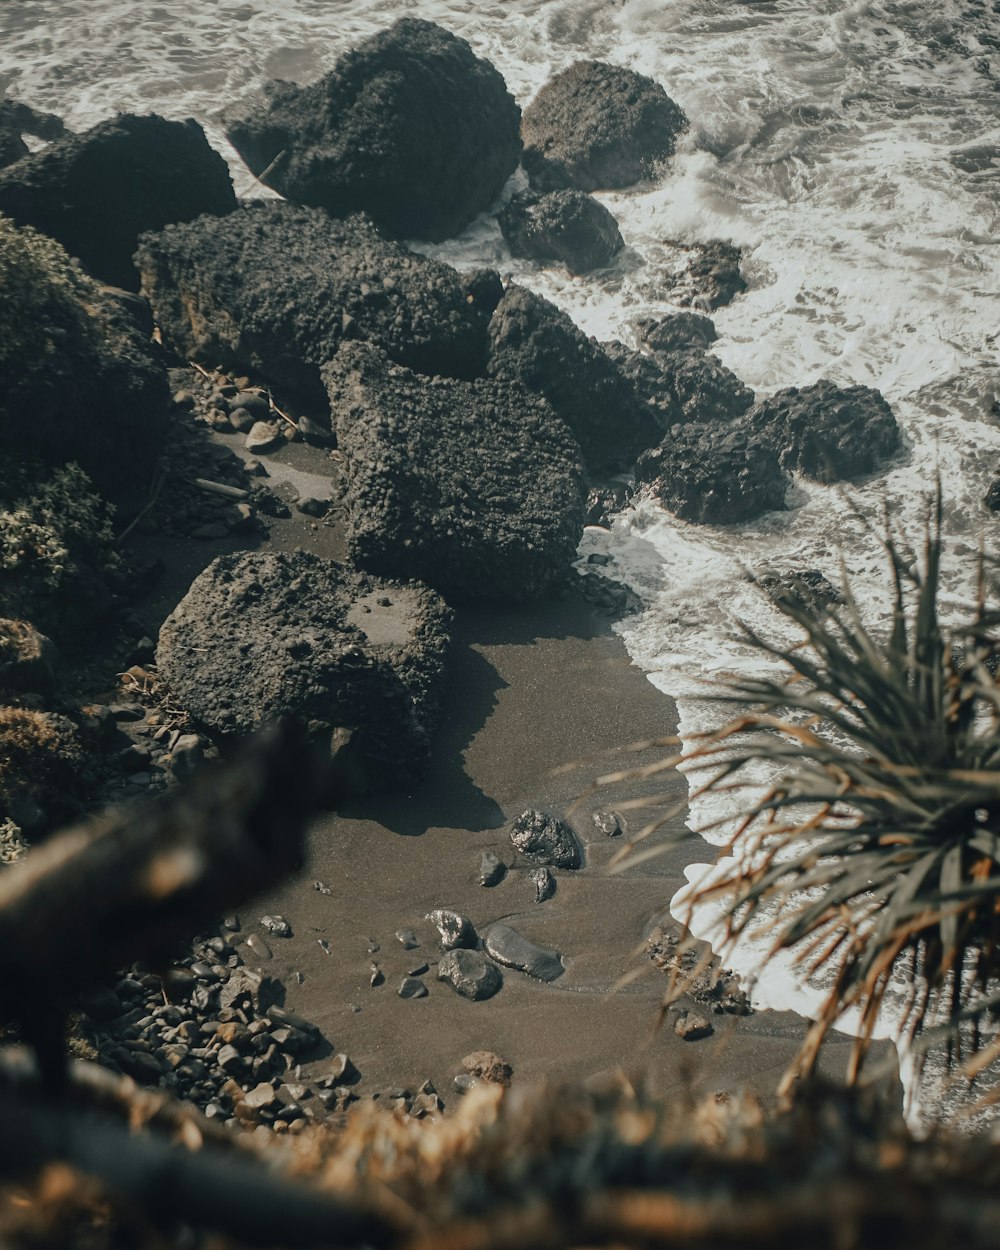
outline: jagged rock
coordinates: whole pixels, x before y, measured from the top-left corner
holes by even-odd
[[[631,467],[639,453],[662,435],[655,418],[606,354],[580,331],[568,316],[545,299],[515,284],[507,289],[489,324],[487,374],[506,384],[515,380],[544,397],[577,438],[590,474],[598,476]]]
[[[338,222],[321,210],[277,202],[256,202],[222,218],[208,218],[143,237],[137,256],[144,288],[167,342],[186,358],[203,358],[259,373],[309,402],[325,402],[318,370],[347,338],[365,340],[378,345],[389,357],[419,372],[467,378],[481,374],[485,352],[484,329],[492,309],[481,274],[471,275],[476,291],[452,267],[417,255],[382,238],[370,221],[360,215]],[[480,305],[476,292],[482,292],[487,305]]]
[[[446,952],[438,962],[437,980],[448,982],[459,995],[474,1001],[480,1001],[490,998],[502,988],[503,982],[501,973],[480,950],[455,949]]]
[[[392,364],[371,348],[348,344],[323,371],[344,464],[344,499],[347,509],[347,541],[354,562],[379,574],[418,577],[452,597],[527,600],[545,592],[572,561],[583,521],[584,487],[578,448],[566,428],[544,402],[516,385],[423,378]]]
[[[263,96],[229,122],[226,133],[253,172],[289,200],[324,208],[339,217],[360,210],[369,213],[383,231],[398,237],[443,240],[461,231],[480,211],[487,209],[519,162],[519,109],[496,68],[474,54],[468,43],[431,22],[405,17],[343,56],[331,72],[306,87],[283,81],[268,83]]]
[[[612,481],[593,487],[588,493],[585,523],[589,526],[609,527],[612,517],[626,508],[632,497],[632,489],[629,484],[618,481]]]
[[[655,165],[673,155],[677,137],[687,126],[687,118],[658,83],[631,70],[595,61],[579,61],[550,79],[523,113],[521,130],[524,147],[523,163],[532,185],[541,191],[573,186],[587,191],[628,186],[655,173]]]
[[[747,284],[740,271],[741,249],[732,243],[720,240],[713,240],[694,245],[694,253],[686,268],[686,275],[693,288],[691,293],[681,298],[680,302],[713,309],[727,305],[739,294],[747,290]]]
[[[38,111],[23,103],[8,98],[0,100],[0,168],[4,168],[30,153],[28,146],[24,143],[22,135],[26,133],[38,138],[51,141],[60,138],[67,132],[61,119],[55,115]]]
[[[879,391],[863,385],[841,387],[826,378],[808,387],[785,389],[760,402],[748,419],[756,437],[779,455],[782,466],[822,482],[834,482],[875,472],[900,447],[900,432],[892,410]]]
[[[665,369],[662,357],[634,350],[617,341],[601,343],[603,351],[614,363],[620,374],[630,385],[636,397],[649,406],[662,434],[676,424],[687,420],[675,392],[672,374]],[[602,489],[623,494],[623,489],[618,483],[607,485]],[[608,502],[612,504],[611,512],[619,510],[622,505],[610,497]],[[608,513],[607,507],[593,513],[599,517]],[[590,507],[588,507],[588,523],[601,524],[601,520],[589,521]],[[593,504],[598,507],[599,501],[595,499]]]
[[[747,413],[754,403],[754,392],[714,356],[692,351],[670,354],[656,353],[656,362],[670,381],[676,401],[686,421],[731,421]]]
[[[591,196],[576,190],[561,190],[538,196],[529,192],[514,196],[498,215],[501,231],[513,256],[545,261],[561,261],[575,275],[608,265],[624,245],[617,221],[607,208]]]
[[[637,329],[641,343],[651,351],[670,353],[692,349],[706,349],[718,338],[715,325],[711,318],[695,313],[684,312],[639,322]]]
[[[534,863],[569,869],[579,868],[582,862],[582,852],[575,834],[567,823],[537,809],[528,809],[515,820],[510,830],[511,843],[525,858]]]
[[[425,919],[433,923],[438,930],[442,948],[447,951],[459,948],[472,949],[478,944],[478,937],[471,921],[463,915],[455,911],[447,909],[436,909],[426,915]]]
[[[15,451],[57,464],[76,461],[103,492],[117,499],[136,489],[145,495],[164,429],[169,396],[165,367],[152,345],[117,301],[71,264],[66,252],[52,240],[0,218],[0,379],[0,459]]]
[[[372,786],[393,786],[418,775],[427,761],[430,733],[436,720],[451,615],[439,596],[419,584],[384,582],[305,552],[232,554],[218,557],[197,579],[161,628],[157,652],[158,671],[177,701],[208,727],[224,734],[247,734],[263,721],[289,715],[306,724],[314,737],[331,736],[334,730],[348,728]]]
[[[782,509],[790,480],[779,464],[777,454],[758,443],[740,422],[715,422],[673,427],[660,446],[645,453],[636,464],[636,480],[649,484],[663,506],[685,520],[699,523],[726,524],[749,520],[766,511]]]
[[[499,923],[491,926],[484,935],[485,951],[496,963],[522,971],[538,980],[550,982],[559,978],[565,970],[560,954],[556,951],[533,943],[507,925]]]
[[[0,618],[0,688],[38,693],[48,693],[53,690],[58,675],[59,657],[54,643],[26,620]]]
[[[235,209],[236,201],[225,160],[210,147],[200,126],[192,120],[172,122],[154,114],[140,116],[121,114],[84,132],[55,139],[46,148],[0,170],[0,211],[21,225],[30,225],[58,240],[71,255],[78,257],[96,278],[133,291],[139,286],[132,258],[139,234],[160,229],[169,223],[189,221],[202,214],[225,214]]]

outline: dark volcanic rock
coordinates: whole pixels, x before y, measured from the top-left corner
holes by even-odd
[[[224,734],[246,734],[266,720],[289,715],[306,724],[315,738],[338,729],[354,730],[352,745],[364,759],[373,785],[391,785],[419,774],[427,759],[429,734],[437,718],[450,615],[440,596],[415,583],[387,583],[302,551],[294,553],[244,553],[218,557],[199,577],[161,628],[157,652],[158,670],[177,700],[202,723]]]
[[[484,938],[486,952],[495,962],[524,972],[537,979],[550,982],[559,978],[565,970],[560,954],[554,950],[540,946],[530,941],[506,924],[496,923],[487,930]]]
[[[789,478],[779,465],[777,454],[756,442],[742,423],[714,422],[675,426],[660,446],[645,453],[636,465],[636,481],[650,484],[654,493],[666,508],[685,520],[701,523],[722,524],[749,520],[766,511],[783,508]]]
[[[523,162],[532,185],[542,191],[572,186],[585,190],[628,186],[653,174],[656,164],[674,154],[677,135],[687,127],[686,116],[657,82],[628,69],[594,61],[579,61],[550,80],[524,111],[521,130],[525,148]]]
[[[338,345],[347,338],[373,342],[395,360],[419,372],[469,378],[481,374],[485,352],[484,331],[492,306],[482,306],[455,270],[386,241],[364,216],[337,222],[322,210],[268,201],[245,206],[224,218],[208,218],[143,237],[137,258],[146,292],[168,343],[184,358],[202,358],[259,372],[280,385],[314,399],[323,396],[317,368],[335,355]],[[476,291],[488,292],[478,272]]]
[[[458,994],[473,1001],[480,1001],[490,998],[502,988],[503,982],[502,975],[480,950],[455,949],[447,952],[439,961],[437,979],[449,983]]]
[[[661,434],[656,419],[605,353],[579,330],[568,316],[545,299],[519,286],[510,286],[490,320],[487,373],[505,384],[514,380],[544,396],[577,438],[590,474],[600,476],[631,467],[639,453],[657,441]]]
[[[570,869],[578,868],[582,861],[580,845],[572,829],[565,822],[537,809],[528,809],[515,820],[510,831],[510,838],[515,848],[531,862]]]
[[[544,402],[516,385],[423,378],[390,363],[372,348],[349,344],[324,370],[340,448],[344,456],[347,538],[354,561],[380,574],[418,577],[453,597],[527,600],[545,592],[573,559],[583,521],[585,493],[578,449],[569,432]]]
[[[562,261],[574,275],[607,265],[624,246],[616,218],[598,201],[580,190],[561,190],[539,196],[529,193],[514,196],[498,215],[498,223],[513,256],[545,261]]]
[[[651,351],[670,353],[692,349],[703,349],[709,347],[718,337],[715,325],[711,318],[700,314],[684,312],[640,322],[637,328],[641,343]]]
[[[117,499],[134,488],[145,492],[162,437],[169,396],[166,371],[156,349],[120,301],[71,264],[64,250],[55,241],[0,218],[0,417],[0,457],[10,451],[35,455],[52,464],[76,461],[103,491]]]
[[[741,249],[732,243],[719,240],[713,240],[695,246],[695,253],[687,267],[687,275],[694,289],[693,293],[681,302],[705,306],[714,309],[729,304],[736,296],[747,289],[747,284],[740,273]]]
[[[815,568],[799,571],[791,571],[778,574],[765,574],[757,579],[757,585],[776,603],[785,603],[814,614],[843,602],[843,597],[823,573]]]
[[[474,54],[468,43],[431,22],[406,17],[343,56],[331,73],[307,87],[281,81],[268,84],[263,99],[229,125],[226,133],[253,172],[291,201],[325,208],[337,216],[364,210],[389,235],[441,240],[460,232],[480,211],[487,209],[519,162],[519,109],[496,68]]]
[[[759,404],[749,418],[756,437],[776,451],[784,468],[798,471],[821,482],[834,482],[875,472],[900,447],[900,432],[892,410],[879,391],[863,385],[841,387],[824,378],[812,386],[782,390]]]
[[[0,172],[0,211],[57,239],[69,253],[79,258],[95,277],[133,291],[139,285],[132,259],[139,234],[176,222],[188,221],[202,214],[226,214],[236,207],[236,200],[225,161],[209,145],[198,123],[168,121],[158,116],[122,114],[82,134],[57,139],[40,152],[25,157]]]
[[[730,421],[748,412],[754,403],[755,395],[737,376],[714,356],[692,351],[671,354],[657,353],[657,362],[670,378],[676,400],[687,421]]]
[[[22,135],[27,134],[49,141],[61,138],[67,131],[61,119],[55,115],[38,111],[23,103],[9,99],[0,99],[0,169],[30,154],[30,150],[23,140]]]
[[[631,386],[635,396],[649,406],[662,434],[672,426],[686,420],[686,415],[679,404],[674,386],[672,373],[666,370],[661,356],[634,350],[617,341],[609,341],[601,344],[602,349],[614,363],[620,374]],[[592,520],[588,510],[588,523],[601,524],[601,520]],[[627,501],[623,499],[612,511],[620,509]]]

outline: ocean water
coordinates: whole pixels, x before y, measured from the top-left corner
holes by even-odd
[[[587,530],[580,553],[608,552],[614,577],[632,584],[646,606],[618,627],[633,659],[678,702],[682,735],[717,726],[722,717],[705,684],[760,664],[734,637],[741,621],[776,639],[788,628],[746,580],[747,571],[820,569],[836,582],[846,569],[868,620],[876,626],[886,609],[883,553],[855,514],[890,507],[904,533],[919,535],[927,497],[939,475],[945,499],[945,603],[956,612],[968,601],[975,551],[997,552],[1000,524],[980,501],[1000,463],[1000,363],[1000,4],[970,0],[511,0],[490,4],[459,0],[242,0],[210,4],[189,0],[0,0],[0,88],[81,128],[123,109],[195,117],[230,160],[240,194],[262,194],[221,135],[220,111],[272,76],[311,81],[359,40],[406,14],[439,21],[493,61],[523,105],[552,73],[585,56],[626,65],[660,80],[692,121],[675,159],[653,183],[601,197],[618,217],[628,246],[614,269],[577,279],[510,258],[493,219],[484,215],[461,238],[427,250],[458,265],[492,264],[563,306],[589,334],[633,342],[635,319],[675,311],[676,242],[725,238],[743,246],[748,292],[714,315],[720,338],[714,351],[761,395],[824,378],[879,387],[890,401],[905,433],[905,450],[883,474],[843,489],[796,481],[784,511],[735,528],[694,527],[643,501],[605,530]],[[761,944],[750,943],[730,960],[755,981],[757,1003],[809,1011],[818,993],[776,960],[760,972]],[[690,821],[696,828],[726,814],[717,799],[693,804]],[[716,920],[702,911],[694,928],[710,936]],[[720,845],[729,837],[725,825],[711,835]]]

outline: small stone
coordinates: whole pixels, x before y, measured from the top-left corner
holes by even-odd
[[[222,924],[225,929],[230,932],[239,932],[241,928],[240,919],[235,915],[231,915],[224,918]]]
[[[179,390],[174,393],[172,401],[175,407],[185,410],[189,410],[193,408],[195,403],[195,398],[193,394],[186,390]]]
[[[480,1049],[463,1056],[462,1065],[467,1073],[488,1083],[509,1086],[513,1075],[513,1067],[494,1052],[484,1049]]]
[[[260,924],[274,937],[285,938],[289,938],[293,936],[292,930],[290,924],[283,916],[277,915],[265,915],[260,918]]]
[[[299,433],[306,442],[314,446],[332,446],[336,440],[330,427],[324,425],[316,419],[304,415],[299,418],[298,425]]]
[[[328,1072],[319,1078],[317,1082],[321,1088],[330,1089],[340,1085],[353,1083],[360,1078],[360,1074],[346,1053],[339,1053],[332,1058]]]
[[[318,1038],[320,1034],[320,1029],[316,1024],[304,1017],[284,1007],[275,1004],[268,1007],[266,1013],[269,1019],[277,1024],[291,1027],[303,1033]]]
[[[479,875],[479,883],[484,887],[493,887],[500,883],[506,874],[506,866],[494,852],[484,851],[481,859]]]
[[[273,450],[284,443],[285,439],[281,428],[278,423],[266,421],[256,421],[248,433],[244,443],[245,449],[253,454],[261,454]]]
[[[244,463],[244,470],[250,476],[267,476],[267,470],[263,463],[254,457],[250,457]]]
[[[608,837],[618,837],[625,833],[626,823],[619,813],[612,811],[593,811],[592,816],[593,824],[598,831]]]
[[[480,950],[455,949],[445,953],[438,965],[437,980],[448,982],[458,994],[472,1001],[482,1001],[493,996],[502,988],[503,978],[499,971]]]
[[[565,970],[561,957],[557,951],[542,947],[528,940],[508,925],[498,923],[490,927],[485,934],[485,948],[490,957],[501,965],[519,970],[539,980],[553,981],[559,978]]]
[[[270,403],[266,395],[254,390],[241,390],[227,400],[230,414],[240,410],[246,411],[254,420],[266,420],[270,413]]]
[[[165,761],[172,775],[179,779],[190,775],[204,761],[204,749],[201,737],[196,734],[182,734],[176,740]]]
[[[240,1102],[241,1110],[256,1111],[275,1106],[279,1101],[277,1093],[270,1083],[261,1082],[243,1096]]]
[[[517,818],[510,829],[510,838],[515,848],[529,860],[535,863],[570,869],[578,868],[582,861],[581,850],[575,834],[566,823],[538,809],[528,809]]]
[[[237,1049],[232,1045],[227,1044],[222,1046],[216,1057],[217,1065],[228,1075],[237,1076],[244,1070],[246,1061]]]
[[[329,510],[331,501],[328,499],[320,499],[312,497],[305,497],[298,502],[296,506],[298,511],[302,514],[318,518],[324,517]]]
[[[448,909],[437,909],[425,915],[425,919],[433,923],[439,931],[442,948],[446,951],[461,948],[472,949],[478,944],[478,937],[470,920],[458,912]]]
[[[317,880],[313,882],[313,887],[316,891],[325,896],[332,896],[332,888],[323,881]]]
[[[249,434],[257,422],[258,418],[256,417],[244,407],[239,407],[230,410],[228,418],[230,424],[237,432]]]
[[[399,987],[398,994],[401,998],[407,999],[420,998],[427,996],[428,992],[426,985],[421,981],[412,977],[404,977]]]
[[[377,963],[371,963],[370,968],[369,983],[372,988],[377,987],[384,983],[385,978],[383,972]]]
[[[463,1095],[476,1088],[480,1083],[477,1078],[467,1073],[458,1073],[453,1080],[453,1086],[458,1094]]]
[[[213,540],[223,538],[228,534],[228,527],[222,524],[214,523],[208,523],[196,527],[191,532],[191,537],[196,539],[205,540]]]
[[[705,1039],[713,1034],[714,1028],[710,1021],[704,1017],[694,1013],[685,1012],[679,1016],[675,1024],[675,1034],[683,1040],[691,1042]]]
[[[556,879],[549,868],[544,866],[534,869],[529,876],[535,885],[536,895],[536,903],[541,903],[552,897],[556,891]]]
[[[265,941],[256,934],[251,934],[246,941],[246,945],[258,959],[267,961],[273,958],[272,951]]]
[[[407,929],[399,929],[395,935],[397,939],[406,950],[417,948],[420,944],[413,930]]]
[[[417,977],[425,975],[429,970],[427,962],[421,962],[407,970],[407,975]]]

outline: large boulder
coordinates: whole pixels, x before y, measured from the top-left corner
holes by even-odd
[[[255,175],[292,201],[322,207],[339,216],[363,210],[383,231],[398,237],[443,240],[461,231],[480,212],[487,209],[519,162],[519,109],[496,68],[474,54],[468,43],[431,22],[405,17],[344,56],[330,73],[306,87],[283,81],[268,83],[261,98],[229,120],[227,135]]]
[[[340,450],[344,457],[347,536],[352,558],[363,567],[385,575],[418,577],[455,599],[526,600],[543,594],[572,562],[582,526],[585,495],[579,450],[569,431],[545,402],[514,383],[423,378],[391,362],[369,347],[348,344],[324,370]]]
[[[437,721],[451,613],[438,595],[421,584],[384,581],[300,550],[292,553],[250,552],[220,556],[201,573],[161,628],[156,654],[159,672],[175,699],[206,727],[221,735],[244,735],[276,717],[292,717],[307,727],[312,737],[342,741],[346,730],[354,735],[350,746],[364,762],[373,782],[382,786],[413,780],[427,763],[430,735]]]
[[[810,386],[785,389],[762,401],[751,414],[748,420],[756,438],[776,452],[784,468],[796,470],[813,479],[829,483],[874,473],[900,448],[900,431],[891,408],[879,391],[863,385],[841,387],[826,378]]]
[[[26,134],[49,141],[62,137],[65,133],[65,126],[61,119],[55,115],[37,111],[30,106],[10,99],[0,99],[0,169],[28,155],[30,151],[22,136]]]
[[[134,487],[145,491],[159,449],[169,395],[165,368],[149,338],[139,329],[121,302],[73,265],[57,242],[0,216],[0,379],[0,457],[13,452],[36,456],[52,465],[76,461],[102,490],[119,500]]]
[[[490,320],[487,373],[501,382],[516,381],[545,397],[579,442],[589,473],[594,477],[630,468],[641,451],[657,442],[662,432],[648,406],[637,397],[612,360],[573,323],[569,316],[539,295],[513,284],[507,290]]]
[[[656,81],[625,68],[594,61],[579,61],[551,79],[524,111],[521,130],[524,147],[523,163],[533,187],[542,191],[572,186],[586,191],[629,186],[654,174],[656,165],[674,154],[677,137],[688,125],[685,115]]]
[[[650,407],[663,433],[686,418],[677,400],[671,377],[659,362],[657,355],[634,350],[615,340],[601,343],[601,348],[615,364],[619,372],[630,384],[636,396]]]
[[[636,480],[647,485],[665,507],[682,519],[696,523],[727,524],[753,519],[766,511],[782,509],[790,480],[779,464],[777,453],[757,442],[742,422],[706,422],[675,426],[659,446],[643,454],[636,465]]]
[[[30,225],[56,239],[96,277],[129,290],[136,290],[139,281],[132,260],[139,234],[176,222],[188,221],[204,213],[225,214],[236,207],[236,199],[224,159],[210,147],[200,126],[192,120],[177,123],[155,115],[121,114],[81,134],[70,134],[0,171],[0,210],[22,225]]]
[[[374,343],[394,359],[421,373],[475,377],[483,368],[486,324],[499,290],[488,297],[450,266],[422,257],[382,238],[371,222],[358,214],[340,222],[322,210],[272,201],[246,205],[224,218],[207,217],[142,238],[136,259],[142,273],[142,288],[152,305],[166,342],[185,358],[205,359],[259,372],[278,385],[310,399],[324,399],[318,371],[345,339],[359,339]]]
[[[544,261],[560,261],[575,275],[608,265],[624,245],[616,219],[600,202],[582,191],[561,190],[539,196],[529,192],[515,195],[497,216],[501,231],[513,256]]]
[[[690,351],[669,354],[656,353],[656,362],[669,379],[677,402],[687,421],[731,421],[749,412],[755,400],[755,394],[737,375],[714,356],[699,352]]]

